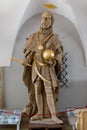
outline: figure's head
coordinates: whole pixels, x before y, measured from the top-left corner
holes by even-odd
[[[53,16],[51,12],[46,11],[46,13],[45,11],[42,15],[41,24],[41,28],[45,29],[49,29],[47,28],[52,27],[54,20]]]

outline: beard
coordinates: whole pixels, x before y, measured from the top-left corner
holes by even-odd
[[[44,29],[41,25],[40,27],[40,33],[45,34],[53,34],[53,30],[52,26],[48,27],[47,29],[46,25]]]
[[[41,21],[41,28],[45,29],[49,29],[52,25],[51,22],[47,21],[43,22],[45,21]]]

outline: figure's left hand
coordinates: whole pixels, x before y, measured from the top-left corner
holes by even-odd
[[[46,60],[44,61],[50,65],[55,65],[55,60]]]

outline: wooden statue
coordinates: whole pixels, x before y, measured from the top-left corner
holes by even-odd
[[[42,15],[41,23],[39,31],[31,35],[27,41],[24,48],[24,52],[25,58],[23,64],[27,63],[31,65],[31,67],[27,66],[24,65],[24,67],[23,80],[28,89],[29,98],[29,102],[24,109],[24,113],[32,115],[32,114],[36,114],[30,118],[32,119],[30,120],[41,120],[44,118],[52,118],[53,121],[58,124],[62,124],[64,122],[56,116],[56,103],[58,99],[59,85],[59,83],[57,77],[61,70],[61,64],[63,60],[63,47],[56,34],[53,34],[53,27],[54,19],[52,13],[48,12],[44,12]]]

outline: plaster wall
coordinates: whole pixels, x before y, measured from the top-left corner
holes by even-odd
[[[87,1],[85,0],[49,0],[17,0],[13,1],[9,0],[8,1],[4,0],[0,0],[0,57],[1,55],[0,62],[0,66],[10,66],[10,63],[9,56],[12,56],[13,51],[17,34],[18,34],[19,30],[21,27],[30,17],[40,13],[47,9],[45,7],[44,9],[44,4],[47,3],[51,3],[58,6],[58,8],[54,10],[50,10],[58,14],[60,14],[64,16],[70,20],[76,27],[80,36],[84,50],[85,56],[84,54],[85,60],[84,58],[85,64],[86,66],[87,64],[87,29],[86,31],[87,23],[87,19],[86,15],[87,9]]]
[[[57,108],[59,111],[63,111],[68,107],[83,107],[87,105],[87,67],[84,66],[84,55],[81,41],[77,31],[74,25],[69,21],[62,16],[55,14],[54,33],[60,34],[59,35],[59,37],[64,46],[64,51],[69,53],[67,55],[68,60],[67,63],[68,67],[67,70],[68,74],[67,77],[69,82],[68,84],[68,88],[64,88],[66,87],[60,89],[59,99]],[[22,80],[23,66],[18,63],[14,62],[11,62],[11,66],[9,67],[4,67],[4,95],[5,107],[14,108],[23,108],[26,104],[28,100],[27,89],[24,84]],[[24,24],[20,30],[18,35],[16,41],[13,53],[13,57],[17,58],[18,59],[23,59],[23,52],[24,43],[26,42],[26,38],[31,34],[34,32],[38,31],[40,23],[41,15],[36,15],[31,18]]]

